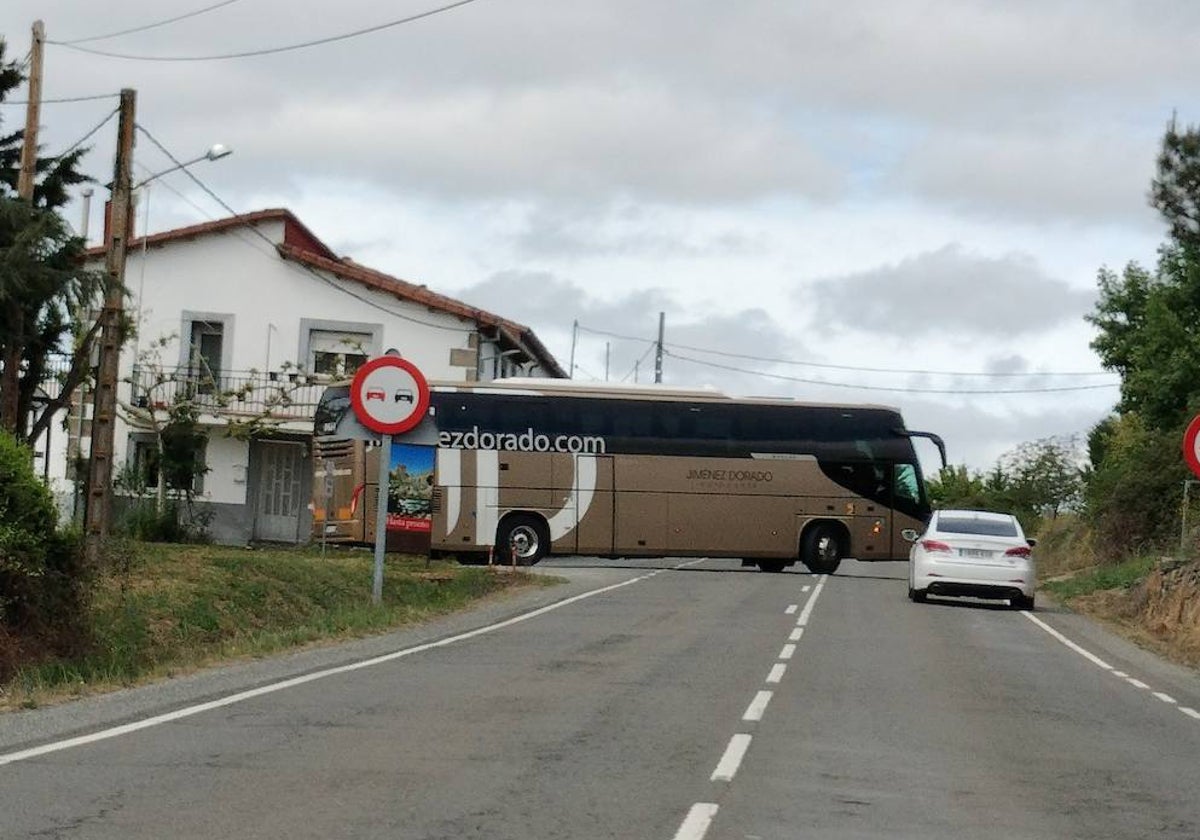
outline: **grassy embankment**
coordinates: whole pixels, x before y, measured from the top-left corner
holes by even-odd
[[[98,578],[90,607],[91,638],[86,653],[68,661],[42,661],[24,665],[0,690],[0,708],[31,707],[61,698],[172,675],[230,659],[259,656],[318,641],[357,637],[451,613],[478,599],[519,586],[551,585],[552,580],[540,576],[439,562],[426,564],[424,558],[388,555],[382,605],[375,607],[370,600],[373,559],[369,551],[330,551],[325,558],[317,549],[263,550],[221,547],[130,543],[121,547],[121,570],[108,571]]]
[[[1183,556],[1163,556],[1162,552],[1147,552],[1113,562],[1100,562],[1091,549],[1091,534],[1084,523],[1071,516],[1047,523],[1039,535],[1038,558],[1041,589],[1072,609],[1095,618],[1127,638],[1175,662],[1200,668],[1200,561],[1194,551]]]

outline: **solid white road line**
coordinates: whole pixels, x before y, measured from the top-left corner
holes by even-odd
[[[675,835],[673,840],[702,840],[718,810],[718,805],[714,803],[696,803],[692,807]]]
[[[1123,671],[1118,670],[1090,652],[1071,641],[1062,634],[1028,612],[1023,611],[1022,614],[1066,646],[1099,667],[1122,679],[1130,685],[1143,690],[1152,690],[1148,684],[1130,676]],[[1178,701],[1170,695],[1161,692],[1150,691],[1156,698],[1167,704],[1174,705],[1182,712],[1192,718],[1200,720],[1200,712],[1188,707],[1178,705]]]
[[[791,632],[789,636],[789,641],[796,642],[800,640],[804,632],[804,627],[795,627]]]
[[[513,626],[586,599],[644,581],[659,574],[659,570],[632,579],[586,592],[499,622],[439,640],[341,666],[333,667],[277,682],[111,728],[27,749],[0,755],[1,766],[101,741],[190,717],[198,714],[295,687],[329,677],[364,669],[423,652],[453,644]]]
[[[738,770],[751,742],[751,735],[738,733],[733,736],[717,766],[710,777],[710,781],[732,781]]]
[[[779,659],[785,660],[789,660],[794,656],[796,649],[796,644],[788,643],[783,646],[778,656]]]
[[[749,722],[761,721],[766,708],[773,695],[773,691],[761,690],[756,693],[754,698],[749,705],[743,715],[742,720]]]
[[[795,614],[799,608],[797,604],[790,604],[785,610],[785,614],[790,615]]]
[[[1062,634],[1039,619],[1031,613],[1024,611],[1021,614],[1040,627],[1063,644],[1085,658],[1107,671],[1114,671],[1113,666],[1068,639]]]
[[[771,670],[766,678],[765,682],[771,684],[777,684],[781,682],[783,676],[786,671],[787,665],[778,663],[772,666]]]

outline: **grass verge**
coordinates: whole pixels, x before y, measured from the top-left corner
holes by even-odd
[[[1040,586],[1047,590],[1056,598],[1063,601],[1104,590],[1127,589],[1146,577],[1157,563],[1156,558],[1149,556],[1131,558],[1120,563],[1094,567],[1090,569],[1077,572],[1068,578],[1044,581]]]
[[[120,570],[99,577],[90,608],[91,642],[86,653],[68,660],[41,661],[20,667],[8,684],[0,687],[0,708],[28,708],[67,697],[177,674],[229,659],[262,656],[314,642],[363,636],[447,614],[494,593],[520,586],[553,585],[553,579],[520,572],[497,573],[483,567],[464,567],[451,562],[426,563],[424,558],[389,554],[386,561],[382,604],[370,604],[373,558],[368,551],[332,551],[324,558],[317,549],[266,550],[223,547],[129,543]]]

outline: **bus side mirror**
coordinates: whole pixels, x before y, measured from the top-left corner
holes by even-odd
[[[916,542],[919,537],[919,533],[915,530],[910,528],[911,529],[905,529],[901,531],[901,536],[907,541],[911,543]]]

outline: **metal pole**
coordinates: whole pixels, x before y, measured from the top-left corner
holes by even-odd
[[[1195,481],[1190,479],[1185,479],[1183,483],[1183,501],[1181,511],[1181,539],[1180,543],[1181,551],[1185,550],[1186,546],[1187,524],[1187,518],[1189,502],[1189,491],[1190,485]]]
[[[610,362],[610,356],[611,342],[606,342],[605,365],[605,370],[604,381],[609,382]]]
[[[378,489],[375,531],[374,572],[373,576],[372,603],[378,606],[382,600],[383,574],[387,532],[387,507],[390,476],[390,463],[392,440],[391,434],[383,434],[381,438],[378,474]]]

